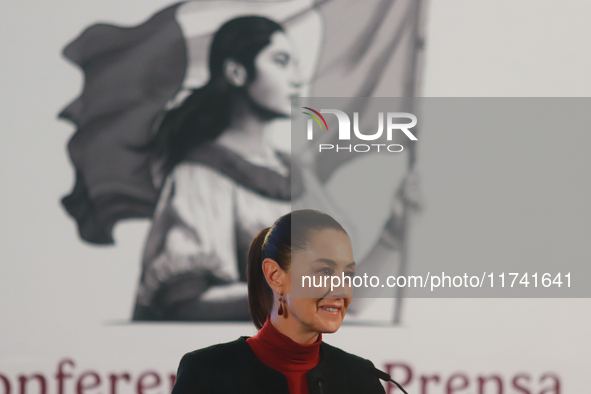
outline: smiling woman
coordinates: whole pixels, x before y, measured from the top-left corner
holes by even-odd
[[[248,296],[251,318],[259,332],[253,337],[243,336],[232,342],[215,345],[186,354],[181,361],[173,394],[208,393],[338,394],[359,394],[385,393],[384,389],[376,375],[376,370],[372,362],[327,344],[322,339],[322,333],[334,333],[339,329],[351,301],[352,288],[344,286],[336,288],[314,288],[308,297],[294,297],[292,284],[298,283],[303,275],[323,276],[330,275],[354,275],[355,265],[350,239],[341,225],[329,215],[316,210],[299,210],[287,214],[276,220],[272,227],[262,230],[251,243],[248,258]]]

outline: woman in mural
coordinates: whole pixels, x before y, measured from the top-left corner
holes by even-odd
[[[167,174],[144,253],[141,278],[133,320],[155,319],[174,320],[201,320],[248,319],[245,278],[245,258],[249,242],[257,232],[291,208],[290,165],[288,157],[271,148],[265,131],[274,119],[288,116],[291,108],[290,98],[298,95],[300,86],[291,45],[280,25],[264,17],[248,16],[234,19],[226,23],[216,32],[211,45],[209,61],[210,78],[206,85],[196,90],[178,107],[167,112],[151,144],[152,150],[162,163],[162,171]]]

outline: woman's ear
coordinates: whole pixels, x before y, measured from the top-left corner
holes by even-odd
[[[223,68],[224,76],[228,82],[233,86],[239,87],[243,87],[246,83],[247,79],[247,71],[245,67],[241,64],[237,62],[232,59],[227,59],[224,61]]]
[[[285,283],[286,277],[285,272],[274,259],[267,258],[263,260],[262,267],[263,273],[267,282],[273,291],[277,293],[283,293],[285,288]]]

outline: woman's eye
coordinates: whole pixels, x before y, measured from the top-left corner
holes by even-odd
[[[285,67],[288,65],[289,61],[289,57],[282,55],[281,56],[277,56],[274,58],[274,62],[284,67]]]
[[[332,270],[329,268],[325,268],[321,269],[317,272],[320,273],[322,275],[328,275],[328,276],[332,275]]]
[[[355,275],[355,273],[354,272],[347,272],[343,274],[347,277],[353,278]]]

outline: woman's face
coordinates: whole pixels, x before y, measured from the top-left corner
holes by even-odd
[[[310,237],[309,248],[303,251],[296,251],[292,256],[292,264],[288,274],[289,289],[286,293],[286,299],[290,313],[303,327],[307,331],[322,333],[329,333],[336,332],[343,321],[352,297],[352,287],[347,285],[335,286],[331,289],[330,278],[324,287],[324,276],[353,277],[355,266],[351,244],[348,235],[332,228],[313,232]],[[308,286],[307,278],[303,288],[301,282],[303,276],[309,276],[319,284],[321,279],[323,287]],[[307,298],[296,298],[291,290],[298,286],[298,295],[301,295],[300,291],[304,291]]]
[[[264,109],[275,113],[282,116],[289,116],[291,111],[291,98],[299,96],[299,89],[301,84],[293,47],[285,33],[278,31],[270,35],[271,43],[262,49],[255,59],[255,68],[256,72],[255,79],[246,86],[247,92],[250,98],[259,106]]]

